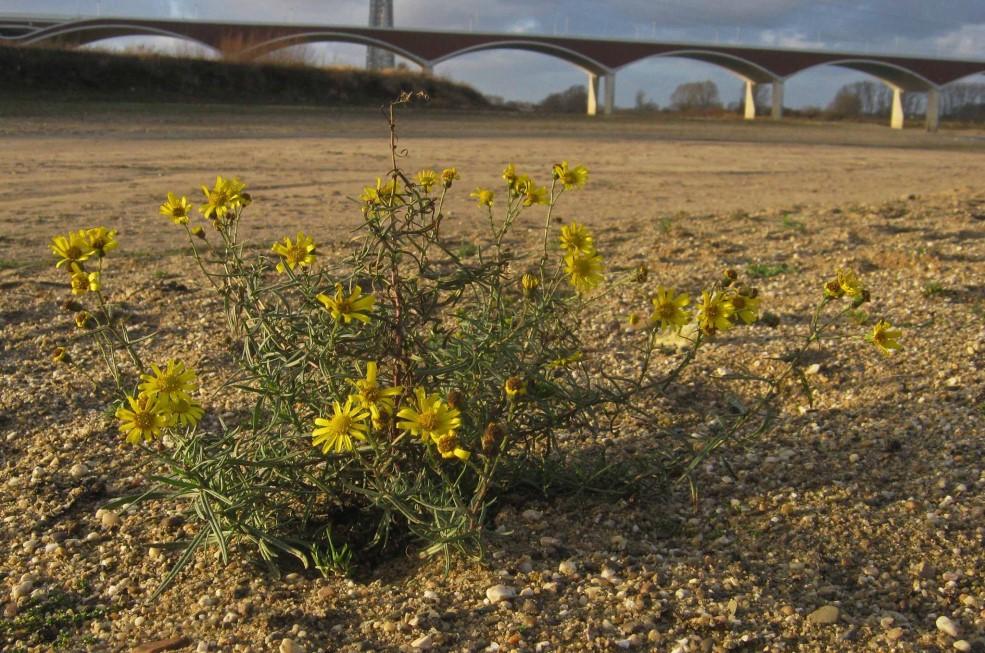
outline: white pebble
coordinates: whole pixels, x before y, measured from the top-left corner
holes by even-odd
[[[117,513],[111,510],[100,510],[102,511],[97,511],[102,527],[108,529],[115,527],[120,523],[121,519]]]
[[[970,643],[965,640],[958,640],[953,643],[953,648],[964,653],[970,652],[972,649]]]
[[[303,649],[290,638],[284,638],[281,642],[279,648],[279,653],[304,653]]]
[[[33,588],[33,582],[30,580],[24,580],[12,588],[10,595],[13,600],[29,595]]]
[[[427,650],[431,649],[433,645],[433,641],[431,635],[424,635],[410,643],[412,647],[421,650]]]
[[[490,587],[486,591],[486,596],[491,603],[497,603],[502,601],[511,599],[516,597],[516,591],[514,587],[503,585],[495,585]]]
[[[958,629],[955,623],[951,619],[946,616],[940,616],[936,621],[936,626],[938,630],[952,637],[958,637]]]
[[[573,575],[577,573],[577,567],[576,563],[570,560],[564,560],[559,564],[558,571],[565,575]]]
[[[79,479],[89,473],[88,467],[81,463],[77,463],[70,468],[69,473],[72,478]]]

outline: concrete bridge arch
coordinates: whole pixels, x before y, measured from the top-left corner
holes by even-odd
[[[889,87],[893,94],[890,118],[890,126],[895,129],[902,129],[904,125],[904,118],[902,97],[904,92],[927,93],[926,128],[933,132],[939,127],[940,99],[940,86],[921,74],[902,65],[861,57],[847,57],[845,58],[834,58],[806,66],[789,75],[785,79],[822,66],[830,65],[863,73],[875,78]]]
[[[76,47],[90,44],[109,39],[133,36],[150,36],[165,37],[190,42],[221,54],[221,44],[181,31],[176,31],[157,26],[135,23],[131,24],[114,21],[110,23],[102,23],[98,21],[87,20],[48,26],[7,40],[20,45],[34,45],[47,44]]]
[[[348,32],[315,30],[317,31],[301,32],[272,38],[254,43],[250,43],[240,49],[228,52],[227,55],[233,58],[250,60],[292,46],[314,43],[326,43],[331,42],[348,43],[383,49],[409,60],[422,67],[424,71],[429,72],[433,71],[433,63],[417,54],[384,40],[356,33]]]

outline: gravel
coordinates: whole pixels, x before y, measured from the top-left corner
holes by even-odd
[[[355,570],[352,578],[322,578],[312,570],[292,569],[279,578],[239,555],[224,567],[212,550],[198,554],[170,591],[154,601],[147,600],[179,554],[161,544],[188,535],[172,504],[152,504],[133,511],[99,511],[110,498],[139,491],[157,468],[119,438],[101,397],[78,371],[52,363],[47,355],[71,332],[60,271],[0,269],[0,430],[0,542],[0,575],[5,619],[13,624],[42,600],[58,599],[80,617],[77,625],[59,627],[73,650],[123,651],[160,642],[184,642],[182,650],[237,651],[681,651],[985,651],[985,411],[985,296],[980,269],[985,256],[985,196],[970,190],[874,205],[765,209],[746,215],[695,215],[679,219],[666,231],[648,219],[612,226],[598,237],[612,266],[648,263],[652,283],[691,289],[729,265],[743,271],[747,262],[786,262],[791,271],[757,281],[767,307],[781,317],[780,327],[752,326],[712,344],[667,400],[683,438],[702,437],[714,428],[707,413],[724,395],[716,374],[784,353],[786,338],[804,330],[804,310],[834,266],[854,266],[873,290],[872,316],[885,315],[903,327],[905,352],[883,359],[856,335],[868,327],[848,324],[837,331],[847,337],[818,353],[810,377],[816,389],[813,406],[792,391],[770,436],[727,447],[727,459],[711,458],[695,472],[696,496],[682,483],[663,493],[610,500],[590,496],[498,505],[484,562],[455,557],[447,574],[442,559],[418,559],[416,551]],[[156,358],[183,353],[205,370],[220,368],[221,353],[212,349],[216,307],[180,258],[145,259],[114,258],[111,275],[128,275],[141,290],[133,306]],[[602,299],[597,328],[615,365],[634,332],[607,323],[645,305],[647,289],[630,289]],[[593,447],[615,460],[659,442],[654,434],[616,430],[604,439],[567,440],[567,445]],[[43,651],[54,641],[43,630],[0,632],[0,649]],[[83,347],[71,344],[73,357],[83,366],[96,360]],[[218,396],[209,398],[211,416],[230,409]],[[216,390],[223,380],[218,372],[203,377],[206,390]],[[186,291],[167,289],[163,279],[180,281]],[[783,219],[792,215],[802,228],[785,227]]]

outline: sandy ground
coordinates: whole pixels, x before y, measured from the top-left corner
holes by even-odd
[[[172,245],[174,232],[155,210],[168,190],[199,200],[199,186],[219,175],[241,177],[263,203],[264,219],[248,237],[269,242],[303,227],[323,241],[341,236],[338,226],[355,227],[359,214],[352,197],[390,169],[386,122],[372,112],[323,112],[299,109],[221,109],[188,107],[154,113],[139,107],[120,109],[86,104],[74,111],[64,108],[39,118],[20,105],[0,114],[0,259],[24,263],[47,257],[43,234],[55,229],[80,228],[96,221],[118,230],[133,250],[151,251]],[[913,193],[924,194],[979,186],[985,159],[985,141],[977,131],[945,131],[931,136],[919,130],[894,132],[879,125],[787,124],[619,118],[615,120],[486,115],[474,117],[408,112],[401,118],[401,146],[408,151],[405,168],[458,166],[465,188],[497,185],[503,164],[510,161],[546,183],[551,163],[564,159],[588,164],[593,182],[567,214],[597,227],[615,223],[647,224],[681,211],[693,214],[829,206],[889,200]],[[464,212],[467,197],[452,207]]]
[[[142,486],[147,467],[103,413],[104,403],[77,373],[49,361],[50,351],[72,332],[64,275],[50,268],[46,243],[53,234],[101,223],[120,230],[120,244],[107,275],[108,293],[133,305],[137,329],[157,329],[151,352],[158,358],[190,349],[214,361],[215,303],[176,250],[181,242],[156,208],[168,190],[190,194],[217,174],[239,175],[254,191],[247,236],[263,245],[302,227],[337,250],[360,215],[348,197],[389,168],[383,122],[373,115],[296,110],[188,108],[161,113],[144,108],[87,106],[34,110],[24,105],[0,109],[0,552],[0,649],[128,651],[140,643],[169,638],[175,651],[658,651],[672,653],[739,651],[985,651],[985,438],[985,285],[985,196],[981,189],[985,145],[978,132],[897,133],[876,125],[808,125],[408,114],[400,123],[409,167],[456,165],[462,174],[452,227],[468,238],[479,214],[464,196],[476,185],[494,185],[507,160],[545,180],[551,163],[564,158],[591,168],[589,187],[564,199],[561,214],[593,225],[611,270],[646,262],[656,283],[697,291],[727,266],[748,274],[760,262],[775,270],[755,281],[781,326],[755,325],[710,347],[681,384],[681,397],[736,365],[781,352],[804,327],[803,314],[836,266],[856,268],[873,292],[870,316],[885,315],[904,328],[904,353],[885,360],[859,337],[869,324],[846,324],[811,372],[818,396],[813,409],[793,397],[771,437],[730,447],[727,466],[716,459],[700,470],[697,507],[682,484],[666,496],[544,501],[500,511],[485,562],[457,559],[446,576],[440,561],[418,561],[413,552],[345,580],[301,572],[277,579],[242,559],[225,566],[203,554],[159,602],[145,601],[176,556],[148,548],[181,535],[184,523],[163,505],[110,516],[96,512],[109,498]],[[603,338],[605,355],[619,358],[634,334],[623,327],[629,310],[646,310],[650,286],[605,297],[589,320]],[[638,433],[605,443],[616,456],[661,443]],[[491,603],[486,590],[499,583],[516,589],[517,598]],[[701,437],[712,427],[692,417],[686,428]],[[93,358],[79,343],[70,350],[82,363]]]

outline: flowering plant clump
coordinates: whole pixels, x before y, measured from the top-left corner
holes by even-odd
[[[563,194],[585,188],[589,170],[565,161],[554,165],[544,185],[507,165],[502,189],[477,188],[471,195],[488,224],[487,241],[465,257],[441,235],[445,200],[460,178],[455,167],[405,174],[398,166],[395,136],[391,136],[392,170],[361,193],[362,231],[346,257],[329,260],[310,236],[298,231],[249,256],[236,234],[252,199],[239,179],[218,177],[197,210],[208,229],[193,224],[195,210],[187,198],[169,192],[159,212],[186,231],[196,263],[224,303],[230,334],[241,342],[235,386],[254,398],[239,424],[207,417],[208,401],[199,404],[197,372],[180,359],[145,366],[127,329],[115,316],[101,289],[102,258],[116,246],[116,233],[98,228],[56,237],[51,247],[74,295],[95,299],[75,317],[80,329],[94,336],[114,374],[120,401],[116,416],[122,438],[158,456],[168,467],[157,488],[119,502],[170,498],[202,524],[161,589],[169,583],[200,545],[214,543],[225,560],[232,545],[249,544],[271,564],[288,555],[317,568],[412,538],[424,543],[424,553],[477,550],[490,507],[510,484],[560,452],[558,434],[582,431],[602,433],[626,421],[650,428],[659,421],[653,406],[707,342],[761,319],[763,297],[729,272],[709,287],[693,292],[657,284],[649,288],[649,316],[634,319],[633,374],[613,371],[584,343],[580,316],[623,283],[647,289],[648,273],[644,266],[622,276],[607,272],[600,250],[604,242],[580,223],[558,225],[553,212]],[[731,437],[761,431],[787,377],[799,375],[801,356],[833,322],[821,320],[826,307],[849,298],[843,313],[869,299],[857,276],[842,270],[825,287],[805,342],[776,375],[752,380],[764,386],[754,402],[700,450],[676,461],[684,475]],[[519,214],[542,206],[542,230],[528,251],[514,251],[503,243]],[[899,349],[900,332],[881,320],[869,338],[883,352]],[[657,365],[666,335],[676,335],[686,345],[673,366]],[[652,458],[665,464],[681,452],[667,450]],[[128,377],[120,365],[128,359],[134,370]]]

